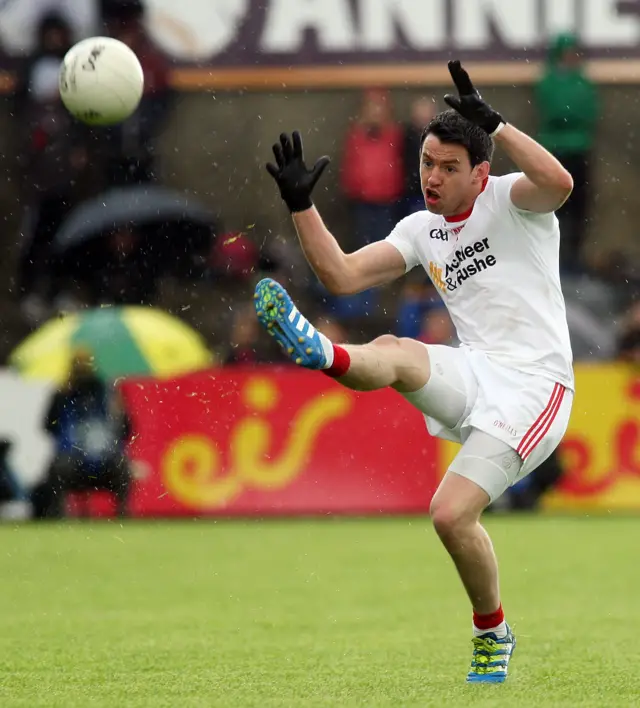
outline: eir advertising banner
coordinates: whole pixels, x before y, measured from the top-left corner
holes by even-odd
[[[134,516],[235,515],[354,513],[358,514],[426,512],[437,483],[438,449],[434,440],[428,436],[423,417],[392,390],[366,394],[349,391],[326,376],[293,368],[266,367],[246,370],[229,368],[196,373],[170,381],[141,380],[124,383],[122,390],[136,432],[129,453],[138,475],[131,507]]]
[[[288,514],[325,513],[426,513],[431,498],[458,446],[428,437],[422,416],[393,391],[355,393],[314,372],[267,367],[250,370],[211,370],[168,381],[139,380],[125,383],[124,392],[137,434],[129,451],[140,473],[133,502],[133,512],[142,515]],[[576,394],[570,423],[560,451],[565,473],[559,485],[544,501],[549,510],[601,511],[640,510],[640,376],[634,368],[615,364],[576,366]]]
[[[458,446],[428,437],[422,416],[393,391],[354,393],[321,374],[296,369],[265,366],[254,369],[214,369],[167,380],[141,379],[123,382],[122,389],[135,432],[128,451],[135,475],[131,511],[138,516],[285,515],[339,513],[423,513]],[[548,510],[592,512],[640,511],[640,371],[620,364],[576,365],[576,392],[570,424],[560,449],[564,475],[556,489],[544,500]],[[0,378],[2,399],[16,402],[0,421],[0,436],[13,441],[11,464],[25,489],[38,482],[46,471],[53,452],[53,442],[42,428],[43,416],[54,387],[49,384],[26,380],[6,370]],[[112,513],[111,501],[96,494],[94,512]]]

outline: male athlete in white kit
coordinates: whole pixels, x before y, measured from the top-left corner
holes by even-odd
[[[300,135],[294,132],[292,143],[285,134],[273,148],[277,164],[267,166],[291,212],[305,256],[322,283],[334,294],[356,293],[394,280],[416,266],[423,266],[446,304],[461,343],[459,348],[424,344],[386,334],[365,345],[334,344],[321,334],[299,312],[284,289],[272,279],[263,280],[256,287],[255,301],[258,318],[298,365],[323,371],[348,388],[363,391],[392,387],[424,414],[430,434],[463,444],[432,500],[430,511],[434,527],[455,564],[473,607],[473,656],[468,682],[504,682],[516,639],[504,618],[499,590],[497,562],[490,539],[478,520],[486,506],[545,460],[558,445],[567,428],[573,397],[572,355],[559,276],[559,228],[555,213],[572,191],[572,177],[553,156],[532,139],[509,124],[481,98],[457,60],[448,66],[460,96],[445,96],[452,109],[436,116],[425,129],[420,158],[421,180],[427,209],[401,220],[387,239],[344,254],[311,202],[310,194],[329,160],[322,157],[310,171],[304,165]],[[494,141],[504,149],[521,171],[501,177],[489,176]]]

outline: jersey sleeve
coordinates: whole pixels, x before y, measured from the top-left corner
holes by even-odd
[[[519,208],[513,202],[511,198],[511,190],[514,184],[520,177],[524,176],[524,172],[515,172],[496,178],[494,190],[494,197],[499,213],[506,209],[516,216],[522,219],[536,222],[542,224],[551,223],[555,218],[553,212],[547,213],[539,213]]]
[[[495,183],[494,192],[496,203],[499,208],[506,208],[515,212],[524,214],[531,213],[517,208],[513,203],[511,199],[511,189],[514,183],[525,174],[521,172],[514,172],[496,178]]]
[[[406,272],[421,264],[414,247],[413,238],[413,230],[410,225],[411,217],[409,216],[399,222],[385,240],[396,248],[400,252],[404,259],[406,266]]]

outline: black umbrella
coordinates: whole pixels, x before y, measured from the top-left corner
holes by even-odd
[[[115,188],[82,203],[69,214],[56,234],[53,246],[56,253],[62,257],[69,251],[89,244],[94,240],[107,235],[117,229],[128,225],[140,228],[158,226],[169,232],[176,226],[175,232],[183,235],[189,229],[211,235],[211,230],[215,223],[213,214],[191,197],[176,191],[162,187],[150,185],[138,185],[125,188]]]

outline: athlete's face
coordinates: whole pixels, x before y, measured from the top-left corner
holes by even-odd
[[[469,209],[482,189],[483,183],[489,172],[489,162],[484,162],[472,168],[466,149],[461,145],[441,142],[434,134],[428,134],[422,147],[420,172],[421,184],[426,206],[429,211],[446,216],[456,215]]]

